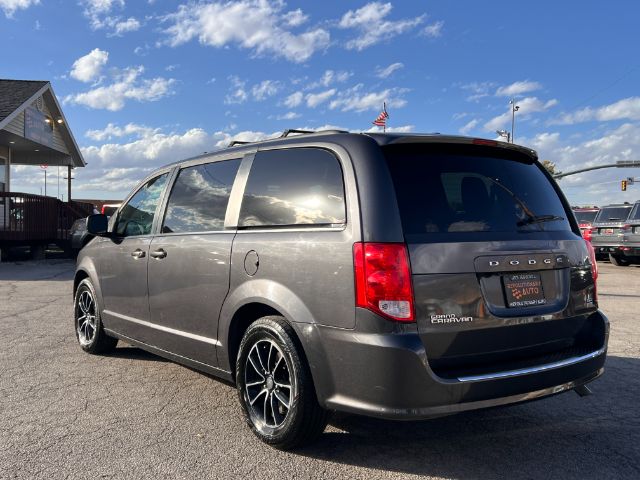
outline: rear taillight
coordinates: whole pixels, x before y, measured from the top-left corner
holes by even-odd
[[[592,238],[592,233],[593,229],[590,227],[588,227],[584,230],[582,235],[584,239],[590,242]]]
[[[585,241],[587,246],[589,257],[591,264],[591,271],[594,284],[594,301],[596,300],[595,295],[596,295],[597,287],[598,270],[595,251],[590,241]]]
[[[105,212],[105,206],[103,205],[101,209],[101,214],[103,214],[104,216]]]
[[[354,255],[354,262],[356,305],[370,310],[393,320],[405,322],[414,322],[414,305],[408,254],[406,245],[402,243],[355,243],[353,251]]]

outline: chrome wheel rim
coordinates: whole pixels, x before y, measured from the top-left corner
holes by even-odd
[[[292,369],[289,362],[278,345],[270,339],[265,339],[257,342],[252,346],[246,359],[244,376],[245,384],[245,396],[250,416],[255,426],[262,431],[269,431],[281,426],[285,422],[289,412],[293,396],[292,375]]]
[[[94,298],[89,290],[83,290],[78,297],[76,308],[76,327],[79,343],[84,346],[91,344],[95,337],[96,333],[96,306]]]

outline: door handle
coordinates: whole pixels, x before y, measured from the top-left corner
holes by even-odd
[[[136,249],[135,251],[131,252],[131,256],[138,259],[140,258],[144,258],[146,254],[145,253],[144,251],[140,249]]]
[[[167,256],[167,252],[163,249],[162,248],[150,253],[151,257],[155,258],[156,259],[161,259],[166,257]]]

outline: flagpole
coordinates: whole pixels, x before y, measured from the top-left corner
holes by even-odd
[[[387,101],[383,102],[383,110],[386,114],[386,102]],[[386,133],[386,120],[383,126],[383,133]]]

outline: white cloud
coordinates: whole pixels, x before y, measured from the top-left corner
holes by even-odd
[[[95,48],[88,54],[79,58],[73,63],[70,76],[82,82],[90,82],[98,79],[104,66],[108,62],[109,52]]]
[[[309,18],[308,15],[304,14],[301,9],[297,9],[289,12],[283,15],[282,20],[287,26],[292,27],[297,27],[307,22]]]
[[[379,78],[387,78],[392,75],[395,71],[402,69],[404,67],[404,63],[396,62],[384,68],[378,68],[376,72],[376,76]]]
[[[282,115],[277,116],[276,119],[279,120],[290,120],[295,119],[300,117],[302,116],[298,113],[291,111],[288,112]]]
[[[305,87],[306,90],[310,90],[321,87],[327,87],[333,84],[338,83],[342,83],[348,80],[352,76],[352,72],[342,71],[326,70],[323,74],[321,78],[317,81],[311,83]]]
[[[467,123],[462,127],[458,131],[463,135],[467,135],[475,128],[476,128],[480,121],[477,119],[473,119]]]
[[[467,96],[465,100],[472,102],[477,102],[481,99],[490,95],[490,91],[496,86],[493,82],[471,82],[466,84],[453,84],[465,91],[469,92],[471,95]]]
[[[597,108],[587,107],[572,113],[564,113],[557,119],[550,122],[552,124],[572,124],[590,121],[596,121],[631,120],[640,120],[640,97],[629,97],[607,105]]]
[[[363,84],[359,84],[340,93],[337,99],[331,101],[330,105],[330,109],[338,109],[342,111],[356,111],[356,112],[381,110],[384,102],[386,102],[388,108],[400,108],[406,105],[406,100],[401,96],[409,90],[400,88],[391,88],[376,92],[363,92]]]
[[[527,119],[533,114],[547,110],[557,104],[557,100],[553,99],[545,102],[535,97],[526,97],[516,102],[519,107],[520,107],[516,115],[520,119]],[[511,106],[508,106],[508,108],[504,113],[493,118],[485,124],[484,129],[488,131],[494,131],[498,129],[501,129],[510,124],[512,116]]]
[[[100,130],[89,130],[85,133],[85,137],[95,141],[99,141],[99,142],[116,138],[130,136],[143,137],[148,136],[160,130],[157,129],[153,129],[147,126],[130,123],[122,127],[112,123],[109,123],[106,127]]]
[[[571,138],[565,139],[557,132],[542,132],[531,138],[521,138],[518,142],[536,149],[541,159],[547,159],[555,163],[558,169],[565,172],[587,167],[624,160],[635,160],[640,158],[640,123],[626,123],[616,128],[602,133],[599,129],[592,138],[576,141]],[[626,201],[635,201],[639,192],[631,188],[626,193],[619,190],[619,180],[628,176],[637,175],[637,169],[621,169],[613,168],[569,176],[560,180],[559,184],[572,204],[581,204],[604,205],[610,203]]]
[[[306,20],[306,16],[299,10],[284,12],[285,3],[281,1],[271,2],[267,0],[242,0],[237,2],[188,3],[179,6],[177,11],[162,18],[169,26],[165,31],[167,38],[165,43],[174,47],[196,39],[203,45],[221,47],[233,44],[252,51],[257,55],[267,55],[284,58],[290,61],[298,63],[308,60],[316,51],[324,49],[329,45],[330,33],[322,28],[309,29],[301,33],[293,33],[291,29],[298,26]]]
[[[380,42],[385,41],[413,29],[424,21],[425,15],[410,19],[406,19],[394,21],[385,19],[390,13],[393,7],[391,3],[371,2],[356,10],[350,10],[344,14],[338,24],[338,28],[349,29],[354,29],[359,32],[359,36],[346,42],[346,49],[362,50]]]
[[[139,21],[132,17],[127,18],[129,19],[123,20],[117,20],[110,25],[113,29],[112,36],[121,36],[125,33],[138,30],[141,25]]]
[[[314,108],[330,99],[330,98],[336,94],[336,89],[331,89],[323,92],[318,93],[314,94],[307,94],[305,100],[306,98],[306,103],[309,108]]]
[[[298,106],[302,103],[304,97],[303,93],[298,91],[288,96],[284,101],[284,105],[288,107],[289,108],[294,108]]]
[[[252,87],[252,94],[255,100],[260,101],[264,100],[276,94],[280,89],[280,84],[278,81],[270,80],[265,80],[257,84]]]
[[[243,103],[247,100],[249,95],[246,90],[246,81],[241,80],[239,77],[233,75],[228,77],[231,84],[230,92],[225,98],[224,104],[239,104]]]
[[[139,78],[144,71],[144,66],[127,68],[114,74],[111,84],[95,88],[86,92],[68,95],[64,98],[65,103],[70,103],[84,105],[90,108],[117,111],[122,109],[128,100],[136,100],[141,102],[156,101],[172,93],[172,87],[175,83],[175,79],[168,79],[161,77],[150,79]]]
[[[421,31],[421,35],[430,38],[439,38],[442,34],[442,30],[444,25],[444,21],[437,21],[424,27]]]
[[[506,86],[502,86],[498,88],[495,94],[497,96],[503,96],[510,97],[515,96],[534,91],[540,90],[543,86],[538,82],[526,80],[524,81],[518,81]]]
[[[120,15],[111,16],[112,10],[122,10],[125,6],[125,0],[83,0],[84,10],[84,16],[90,20],[90,27],[94,30],[100,30],[102,29],[109,30],[108,36],[121,36],[125,33],[138,30],[141,26],[140,22],[133,17],[125,18]]]
[[[26,9],[33,5],[36,5],[40,3],[40,0],[0,0],[0,9],[2,9],[4,13],[7,18],[12,18],[14,14],[17,10]]]

